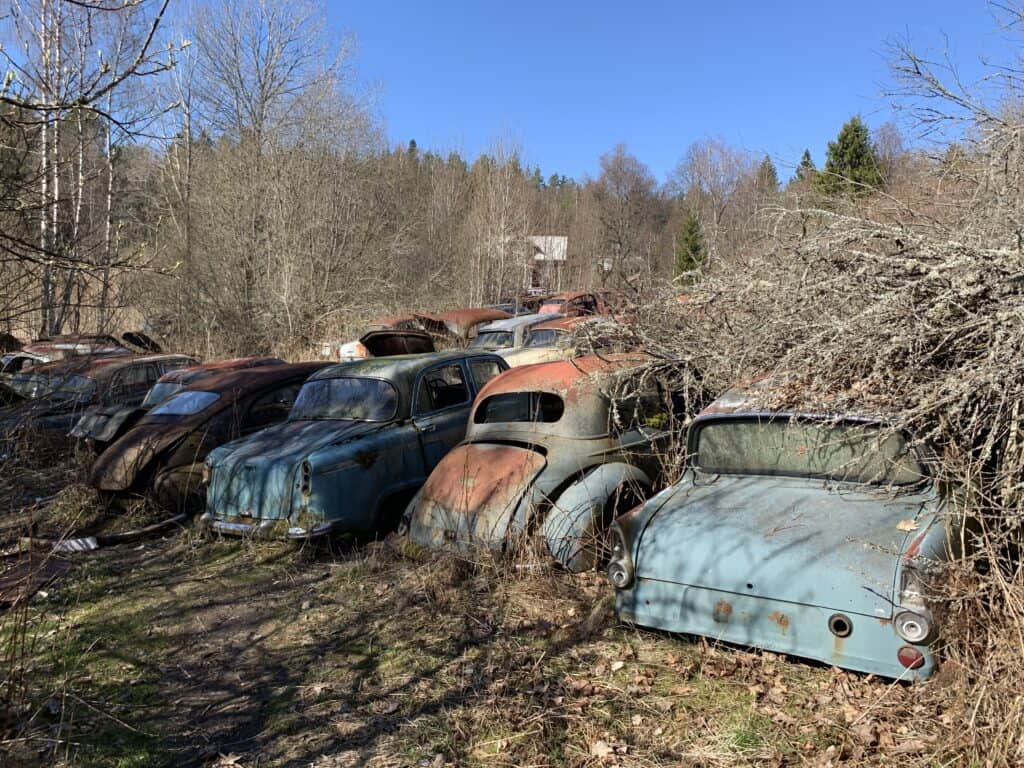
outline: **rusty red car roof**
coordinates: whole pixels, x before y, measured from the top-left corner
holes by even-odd
[[[556,301],[568,301],[577,298],[589,295],[597,295],[594,291],[579,290],[575,291],[572,291],[560,293],[550,296],[543,303],[550,303]]]
[[[92,377],[104,370],[114,367],[123,366],[141,359],[138,355],[128,353],[124,354],[92,356],[88,355],[80,355],[70,359],[38,364],[27,369],[25,373],[53,375],[73,374]]]
[[[239,357],[205,362],[198,364],[170,371],[161,377],[160,382],[185,381],[199,373],[207,373],[211,374],[226,371],[285,364],[285,361],[275,357]]]
[[[590,322],[603,321],[614,322],[613,318],[603,315],[585,315],[581,316],[562,317],[540,323],[531,328],[531,332],[550,329],[555,330],[572,331],[582,324]]]
[[[228,395],[233,392],[241,393],[254,388],[272,384],[277,381],[311,375],[321,369],[335,364],[325,361],[304,362],[235,369],[217,372],[196,382],[185,390],[199,390],[213,392],[223,395]]]
[[[649,356],[639,353],[618,353],[602,356],[590,355],[568,360],[564,360],[514,367],[492,379],[479,394],[481,398],[490,394],[530,391],[542,391],[565,392],[592,375],[626,369],[640,365],[650,360]]]

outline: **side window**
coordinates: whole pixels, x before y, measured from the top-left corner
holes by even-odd
[[[469,399],[469,393],[463,377],[461,366],[457,364],[453,364],[427,371],[422,378],[416,397],[416,413],[419,415],[466,403]]]
[[[125,388],[134,391],[140,388],[145,388],[156,380],[155,370],[150,365],[132,365],[123,374],[122,383]]]
[[[477,392],[479,392],[488,381],[502,372],[502,369],[497,361],[480,359],[482,360],[474,360],[470,362],[471,375]]]
[[[582,314],[596,314],[596,303],[593,296],[587,295],[582,297],[580,302]]]
[[[164,373],[186,367],[192,363],[185,359],[173,359],[161,362],[159,366],[161,375]]]

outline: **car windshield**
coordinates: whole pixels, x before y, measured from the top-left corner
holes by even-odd
[[[187,416],[197,414],[212,405],[220,399],[220,395],[215,392],[192,390],[187,390],[171,396],[153,409],[149,415],[154,417],[165,416]]]
[[[564,401],[556,394],[544,392],[517,392],[496,394],[486,398],[478,407],[474,415],[474,423],[480,424],[491,423],[526,422],[553,423],[559,421],[564,412]]]
[[[289,420],[344,420],[378,422],[389,421],[395,417],[398,407],[398,392],[390,382],[378,379],[351,377],[339,377],[309,381],[303,385],[290,414]]]
[[[46,398],[88,400],[92,398],[96,391],[96,381],[86,376],[75,374],[40,374],[24,373],[13,376],[9,387],[20,395],[28,399]]]
[[[477,335],[470,346],[490,350],[512,347],[514,344],[514,333],[506,331],[485,331]]]
[[[700,427],[697,437],[695,464],[703,471],[711,473],[812,477],[846,482],[907,485],[922,481],[925,471],[902,433],[873,424],[853,423],[827,423],[781,417],[769,420],[741,419],[712,422]]]
[[[571,345],[571,335],[562,330],[550,329],[539,329],[531,332],[529,337],[525,344],[526,347],[548,347],[565,348]]]

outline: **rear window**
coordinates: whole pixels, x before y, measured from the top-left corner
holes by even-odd
[[[571,342],[571,336],[567,333],[563,331],[552,329],[539,329],[531,332],[528,339],[525,344],[526,347],[556,347],[561,348],[568,347]]]
[[[564,401],[556,394],[544,392],[519,392],[497,394],[485,398],[477,408],[474,417],[474,424],[519,422],[548,423],[558,422],[564,413]]]
[[[512,332],[498,331],[486,331],[477,335],[470,346],[490,350],[510,347],[514,345],[514,336]]]
[[[707,423],[697,433],[695,465],[702,470],[711,473],[811,477],[848,482],[905,485],[914,484],[925,478],[925,471],[902,433],[871,424],[851,423],[834,423],[779,418],[770,420],[739,419]]]
[[[185,416],[199,413],[220,399],[220,395],[214,392],[193,390],[184,391],[174,395],[157,406],[150,412],[149,416]]]

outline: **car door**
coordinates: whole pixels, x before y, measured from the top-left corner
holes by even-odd
[[[413,420],[419,433],[424,463],[427,475],[437,465],[447,452],[464,438],[471,400],[471,392],[463,365],[458,361],[451,361],[434,366],[420,374],[414,396]]]

